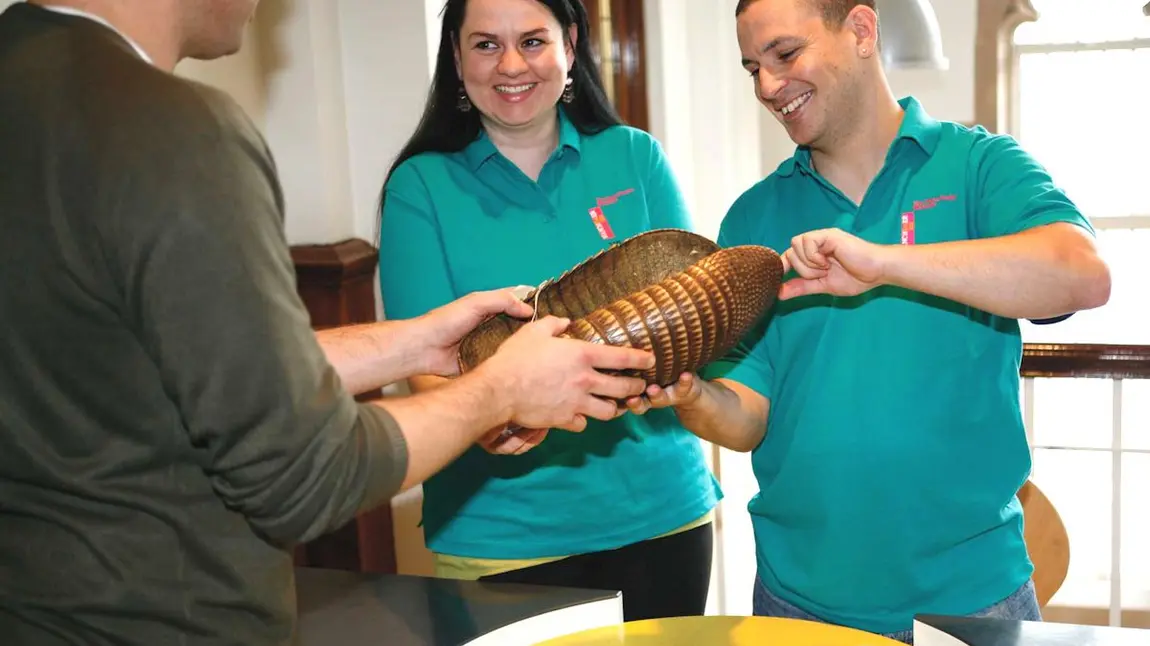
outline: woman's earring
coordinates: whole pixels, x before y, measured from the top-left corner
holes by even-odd
[[[563,92],[562,97],[562,101],[565,103],[571,103],[574,98],[573,81],[574,81],[573,77],[568,77],[566,82],[566,86]]]
[[[463,113],[469,112],[472,108],[472,104],[469,99],[464,88],[461,86],[459,90],[459,94],[457,104],[457,109]]]

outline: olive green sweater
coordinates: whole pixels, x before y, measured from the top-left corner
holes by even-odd
[[[395,422],[380,407],[357,404],[344,389],[320,350],[295,287],[295,277],[283,231],[283,200],[269,151],[251,124],[227,96],[153,68],[115,33],[86,18],[66,16],[21,3],[0,13],[0,642],[6,646],[63,644],[155,646],[290,643],[295,607],[291,546],[331,530],[395,494],[407,467],[405,446]]]

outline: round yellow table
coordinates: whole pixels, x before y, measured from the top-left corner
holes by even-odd
[[[901,642],[858,630],[802,620],[762,617],[720,616],[670,618],[638,621],[585,631],[542,642],[536,646],[904,646]]]

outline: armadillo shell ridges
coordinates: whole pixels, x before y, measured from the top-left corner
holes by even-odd
[[[674,383],[682,372],[693,372],[719,358],[732,348],[774,302],[782,272],[781,260],[775,252],[763,246],[740,246],[720,250],[660,282],[596,310],[587,316],[573,321],[565,335],[592,342],[650,350],[657,356],[654,368],[634,374],[662,387]]]
[[[694,371],[726,353],[774,303],[783,272],[781,260],[775,251],[763,246],[742,246],[723,249],[705,237],[685,230],[663,229],[641,233],[592,256],[539,290],[537,304],[534,292],[524,299],[536,304],[537,316],[555,315],[573,320],[565,335],[591,342],[647,349],[656,355],[656,367],[635,375],[662,386],[674,382],[683,371]],[[501,314],[484,322],[461,341],[459,356],[460,370],[468,371],[496,352],[498,346],[526,322]]]

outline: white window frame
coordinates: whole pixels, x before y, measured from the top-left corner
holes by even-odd
[[[1150,450],[1136,449],[1123,446],[1123,379],[1112,379],[1112,400],[1113,420],[1109,447],[1073,447],[1054,444],[1036,444],[1034,435],[1035,391],[1035,377],[1023,378],[1023,413],[1032,459],[1036,450],[1062,450],[1080,452],[1109,452],[1111,456],[1112,483],[1111,525],[1110,588],[1108,610],[1108,623],[1112,626],[1121,626],[1124,612],[1122,601],[1122,457],[1128,454],[1148,454]],[[1150,49],[1150,38],[1083,43],[1010,44],[1010,67],[1005,131],[1017,138],[1020,134],[1021,80],[1023,55],[1113,50]],[[1086,214],[1095,230],[1113,230],[1150,229],[1150,214],[1107,217],[1094,217]]]

